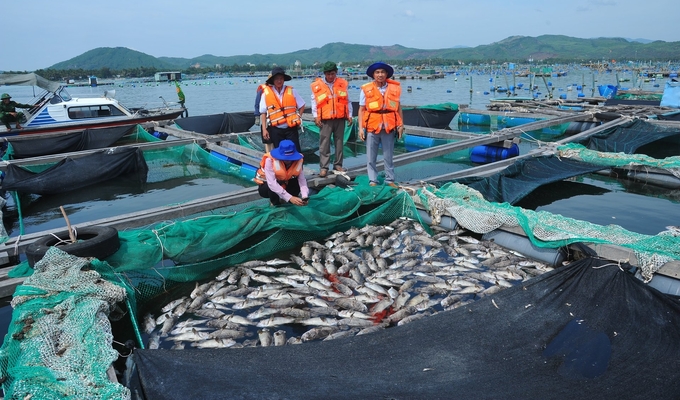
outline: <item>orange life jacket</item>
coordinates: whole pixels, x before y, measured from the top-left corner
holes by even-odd
[[[257,171],[254,180],[257,184],[262,184],[266,183],[266,176],[264,170],[267,158],[272,159],[272,164],[276,179],[280,186],[281,186],[285,189],[287,184],[290,179],[297,178],[302,173],[303,165],[303,159],[293,161],[290,167],[287,169],[283,161],[274,158],[267,152],[263,157],[260,163],[260,167]]]
[[[268,86],[263,91],[267,108],[267,126],[278,126],[287,123],[289,127],[295,127],[300,125],[301,121],[300,117],[297,113],[297,106],[295,97],[293,94],[293,88],[289,86],[284,87],[281,102],[272,87]]]
[[[347,81],[341,78],[336,78],[333,84],[333,89],[332,93],[324,79],[318,78],[311,84],[311,90],[314,95],[317,106],[317,114],[322,120],[343,118],[347,118],[348,104],[349,100],[347,91],[348,85]]]
[[[365,96],[365,105],[366,111],[363,116],[363,125],[368,132],[378,133],[383,129],[389,133],[398,126],[402,125],[402,119],[398,111],[400,102],[401,87],[399,82],[390,79],[386,79],[388,84],[384,96],[380,92],[379,88],[374,81],[361,86]]]

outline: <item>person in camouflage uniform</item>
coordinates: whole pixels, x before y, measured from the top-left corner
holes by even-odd
[[[20,124],[24,118],[24,114],[21,112],[17,112],[15,108],[30,108],[34,105],[18,103],[11,100],[11,96],[7,93],[3,93],[0,97],[0,120],[6,125],[7,131],[11,131],[10,122],[16,122],[16,129],[23,129]]]

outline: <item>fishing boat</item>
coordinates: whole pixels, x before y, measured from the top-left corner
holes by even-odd
[[[178,105],[166,103],[163,107],[153,109],[139,108],[128,108],[115,99],[115,91],[105,91],[103,96],[95,97],[72,97],[64,85],[46,79],[34,73],[27,74],[0,74],[0,85],[17,85],[38,87],[42,90],[30,103],[33,107],[22,110],[25,120],[20,122],[24,129],[13,129],[9,132],[4,125],[0,126],[0,136],[20,135],[40,133],[47,133],[95,128],[140,124],[147,122],[171,120],[180,116],[185,110]]]

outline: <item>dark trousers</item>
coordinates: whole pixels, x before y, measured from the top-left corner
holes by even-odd
[[[278,148],[280,142],[284,140],[291,140],[295,145],[298,152],[302,153],[302,151],[299,139],[299,134],[298,127],[289,128],[280,128],[271,126],[267,128],[270,136],[271,142],[273,144],[274,148]]]
[[[281,201],[280,197],[275,193],[270,190],[266,182],[259,185],[258,190],[259,195],[264,198],[269,198],[271,203],[275,205],[280,205]],[[299,183],[297,178],[292,178],[294,179],[289,180],[285,188],[287,192],[293,196],[300,196],[300,188]]]
[[[21,123],[21,118],[24,114],[20,112],[18,112],[16,117],[10,114],[6,114],[2,117],[1,121],[6,127],[7,128],[11,128],[10,123],[11,122]]]
[[[328,170],[330,162],[330,154],[331,136],[332,136],[335,149],[335,153],[334,168],[341,168],[343,164],[343,160],[344,156],[343,151],[343,147],[345,127],[345,118],[341,118],[337,119],[322,120],[322,126],[319,133],[320,139],[320,149],[319,153],[320,163],[320,168]]]

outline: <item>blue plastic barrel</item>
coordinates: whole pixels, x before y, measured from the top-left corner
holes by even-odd
[[[250,179],[254,178],[258,167],[256,167],[246,164],[242,164],[240,169],[240,173],[247,178]]]
[[[577,91],[581,91],[582,89],[582,85],[577,85],[576,87]]]
[[[514,142],[510,148],[498,147],[500,146],[486,145],[476,146],[471,149],[470,154],[470,161],[479,164],[484,164],[507,159],[519,155],[519,147]]]
[[[487,114],[482,114],[462,112],[459,115],[459,123],[465,125],[490,126],[490,116]]]
[[[155,131],[151,134],[155,137],[162,140],[166,140],[168,136],[168,134],[164,132],[161,132]]]
[[[506,126],[507,127],[514,127],[519,126],[530,123],[533,123],[541,119],[538,118],[520,117],[507,116],[498,116],[498,123]]]
[[[565,94],[560,94],[559,98],[562,99],[567,99],[567,95]]]
[[[210,155],[226,162],[237,165],[241,165],[242,163],[238,160],[232,158],[220,153],[214,151],[210,151]]]

